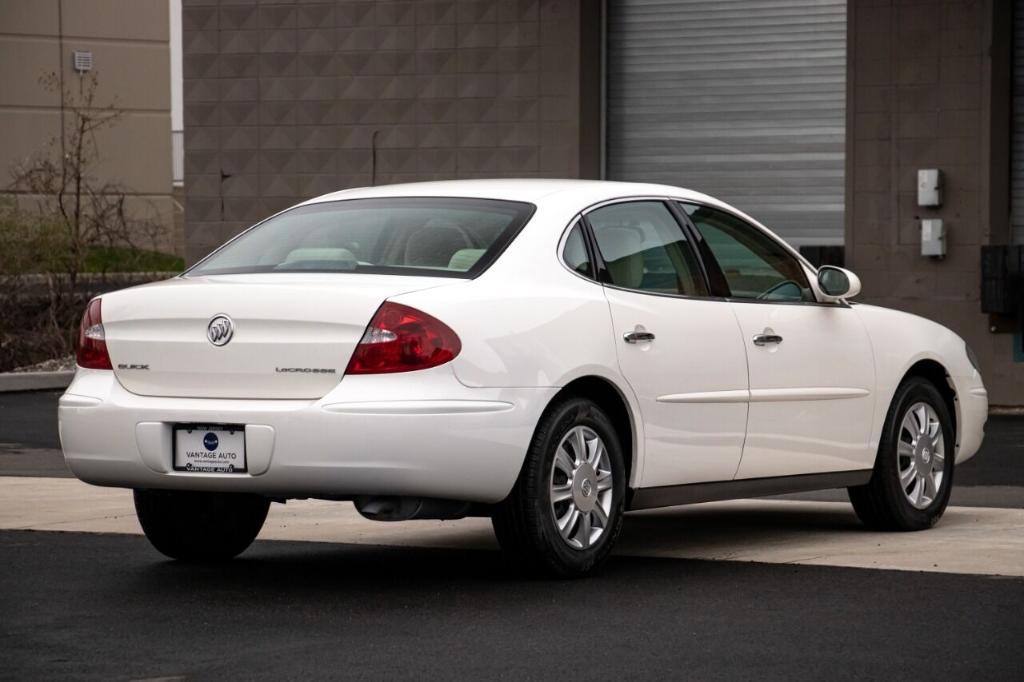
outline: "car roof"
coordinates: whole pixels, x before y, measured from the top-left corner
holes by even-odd
[[[583,205],[621,197],[636,196],[668,196],[718,204],[722,203],[698,192],[668,185],[609,181],[564,179],[470,179],[442,181],[409,183],[347,189],[311,199],[307,203],[313,203],[362,198],[411,197],[435,196],[441,197],[480,198],[530,202],[534,203],[544,200],[573,202],[578,201]]]

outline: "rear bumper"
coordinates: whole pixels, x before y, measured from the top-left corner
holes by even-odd
[[[110,371],[79,370],[59,405],[60,436],[67,465],[76,476],[90,484],[122,487],[247,492],[284,497],[326,497],[360,495],[409,495],[489,503],[503,500],[515,483],[539,417],[557,388],[467,388],[456,380],[449,365],[410,374],[345,377],[334,390],[319,400],[258,400],[149,397],[126,392]],[[185,422],[246,424],[247,474],[180,473],[172,468],[172,424]]]

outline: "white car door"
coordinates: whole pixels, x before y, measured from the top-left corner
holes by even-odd
[[[684,210],[704,241],[700,246],[710,272],[728,287],[730,303],[741,328],[749,372],[750,401],[746,441],[737,478],[742,479],[870,469],[875,455],[870,443],[875,385],[873,353],[866,329],[854,310],[845,304],[817,303],[802,264],[783,246],[765,232],[730,213],[712,207],[684,204]]]
[[[606,296],[610,306],[620,369],[637,396],[644,424],[645,438],[641,482],[644,488],[733,479],[741,456],[747,416],[747,378],[745,354],[736,318],[726,301],[707,299],[708,287],[696,253],[668,204],[657,200],[637,200],[602,206],[585,215],[598,250]]]

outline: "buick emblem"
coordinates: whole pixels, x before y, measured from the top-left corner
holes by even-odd
[[[217,315],[208,323],[207,336],[209,341],[215,346],[224,346],[230,341],[233,335],[234,329],[233,323],[231,319],[225,315]]]

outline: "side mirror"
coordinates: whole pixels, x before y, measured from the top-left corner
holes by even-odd
[[[828,302],[835,302],[841,299],[852,298],[861,292],[861,282],[855,274],[846,269],[833,266],[822,266],[818,271],[817,279],[819,287]]]

